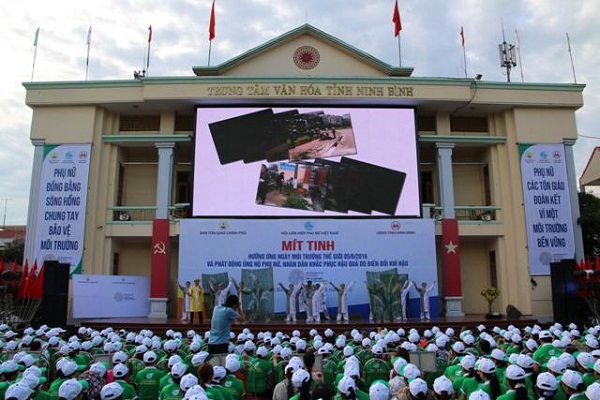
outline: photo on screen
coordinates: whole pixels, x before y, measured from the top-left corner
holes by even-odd
[[[265,206],[289,208],[299,210],[321,212],[325,211],[327,187],[327,179],[329,166],[310,162],[282,162],[278,163],[262,164],[260,173],[256,198],[256,203]]]
[[[289,155],[289,161],[303,160],[319,158],[334,157],[346,155],[356,154],[357,150],[353,132],[350,113],[342,115],[329,114],[321,110],[308,113],[299,114],[287,120],[287,124]]]

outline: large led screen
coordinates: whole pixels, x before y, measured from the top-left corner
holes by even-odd
[[[195,140],[193,209],[193,216],[258,216],[271,217],[294,216],[313,217],[328,216],[396,216],[411,217],[420,216],[420,205],[417,145],[414,110],[402,108],[346,107],[223,107],[208,106],[197,108]]]

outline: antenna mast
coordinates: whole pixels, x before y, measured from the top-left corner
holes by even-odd
[[[500,64],[501,68],[505,68],[506,70],[507,82],[510,82],[510,72],[512,68],[517,66],[517,59],[516,50],[514,45],[506,42],[504,27],[502,21],[502,28],[503,42],[498,45]]]

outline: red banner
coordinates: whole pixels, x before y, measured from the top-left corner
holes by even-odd
[[[168,291],[170,246],[169,235],[170,223],[168,219],[154,219],[153,223],[152,244],[151,271],[150,298],[167,298]]]
[[[461,271],[460,264],[459,239],[458,223],[457,219],[442,219],[443,256],[444,296],[449,297],[457,297],[462,296]]]

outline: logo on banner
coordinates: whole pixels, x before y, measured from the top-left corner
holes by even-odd
[[[228,222],[226,221],[220,221],[219,224],[219,228],[222,230],[226,230],[228,227]]]
[[[154,250],[153,254],[166,254],[166,247],[165,243],[161,241],[162,242],[157,242],[154,246]]]
[[[314,225],[313,224],[311,221],[306,221],[304,225],[304,228],[308,231],[310,231],[314,229]]]
[[[399,231],[401,229],[401,225],[399,221],[392,221],[390,226],[391,230],[395,231]]]
[[[556,160],[560,160],[561,158],[561,153],[558,151],[554,151],[553,154],[553,158]]]

